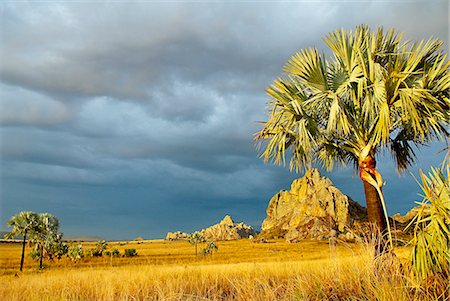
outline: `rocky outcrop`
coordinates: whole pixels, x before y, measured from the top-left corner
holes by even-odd
[[[420,207],[416,207],[412,209],[404,215],[402,216],[401,214],[397,213],[390,217],[398,224],[403,225],[408,225],[421,209]]]
[[[391,228],[398,234],[411,235],[413,234],[415,226],[417,219],[414,219],[419,212],[425,217],[429,216],[429,212],[425,211],[420,205],[413,208],[408,212],[404,215],[397,213],[390,217]]]
[[[166,236],[165,240],[173,241],[178,240],[187,240],[189,236],[189,234],[184,232],[177,231],[175,232],[168,232]]]
[[[341,237],[352,236],[347,234],[351,230],[354,223],[366,220],[367,216],[365,208],[361,206],[334,186],[331,180],[325,177],[322,177],[317,169],[309,169],[303,177],[293,182],[289,191],[280,190],[270,201],[267,210],[267,216],[262,225],[262,231],[260,237],[271,238],[278,237],[282,237],[291,242],[296,242],[306,238],[321,239],[340,236]]]
[[[205,229],[199,231],[201,235],[210,241],[236,240],[255,236],[257,233],[252,227],[247,225],[243,223],[235,223],[229,215],[226,215],[219,223]],[[189,239],[189,233],[177,231],[178,232],[168,232],[166,236],[165,240],[173,241],[178,240],[185,240]]]
[[[225,240],[236,240],[253,236],[257,234],[255,230],[250,226],[243,223],[235,223],[229,215],[226,215],[221,222],[205,229],[201,230],[200,233],[208,240],[216,241]]]

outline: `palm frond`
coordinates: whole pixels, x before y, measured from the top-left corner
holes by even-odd
[[[434,273],[449,273],[450,263],[450,169],[448,163],[444,168],[444,170],[432,168],[431,172],[427,176],[420,170],[421,182],[419,184],[424,194],[424,200],[420,205],[420,209],[408,227],[414,226],[414,235],[410,243],[413,247],[411,255],[412,268],[419,280],[423,280]]]
[[[329,90],[327,76],[327,70],[326,61],[324,57],[319,55],[317,49],[305,49],[293,55],[283,69],[284,72],[297,76],[299,81],[302,85],[306,86],[314,92],[325,92]]]
[[[392,29],[386,32],[381,27],[373,33],[367,25],[357,26],[354,31],[338,30],[327,35],[324,40],[333,53],[332,59],[328,60],[315,49],[304,49],[293,55],[284,68],[286,74],[283,78],[277,79],[266,91],[271,99],[269,103],[270,109],[269,120],[264,123],[264,127],[257,135],[257,141],[265,140],[265,150],[262,155],[266,160],[272,159],[277,164],[286,163],[286,151],[290,151],[290,168],[295,169],[316,162],[332,168],[334,159],[339,165],[351,158],[360,156],[364,149],[374,155],[384,148],[389,149],[396,160],[399,171],[412,164],[415,158],[411,145],[421,145],[435,139],[447,139],[450,116],[450,102],[449,98],[450,86],[449,62],[446,55],[440,52],[442,42],[436,39],[412,43],[402,41],[402,34]],[[341,152],[333,147],[347,145]]]

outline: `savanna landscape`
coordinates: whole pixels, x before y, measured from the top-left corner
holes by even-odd
[[[254,230],[242,223],[235,223],[228,215],[219,223],[204,230],[185,235],[181,232],[169,233],[165,240],[103,241],[94,242],[64,241],[58,232],[59,224],[57,218],[47,213],[22,212],[11,218],[8,224],[14,228],[6,237],[13,237],[21,233],[24,237],[23,241],[3,240],[0,244],[1,257],[0,296],[1,300],[448,300],[450,292],[448,284],[449,274],[449,183],[449,167],[447,163],[446,175],[439,169],[434,169],[434,174],[422,175],[423,187],[425,198],[406,228],[413,227],[413,231],[408,234],[401,229],[393,233],[392,242],[396,246],[388,247],[387,234],[370,230],[366,234],[350,232],[345,235],[328,234],[328,239],[305,239],[297,240],[273,239],[273,229],[267,226],[273,219],[268,217],[263,224],[263,232],[253,237]],[[33,249],[28,253],[35,261],[28,259],[24,262],[26,234]],[[247,229],[247,237],[234,237],[236,227],[241,234],[243,229]],[[296,183],[311,183],[312,179],[306,176]],[[317,171],[311,171],[310,176],[317,176]],[[349,233],[353,233],[351,239],[347,239]],[[279,231],[276,236],[284,237]],[[298,226],[295,231],[303,228]]]
[[[396,249],[397,258],[382,258],[383,262],[375,263],[369,245],[343,243],[331,245],[327,242],[307,241],[296,244],[290,244],[280,239],[259,244],[246,239],[237,241],[219,242],[217,252],[210,256],[196,257],[192,246],[186,242],[148,241],[134,242],[109,242],[107,249],[117,248],[122,254],[125,248],[135,248],[139,255],[135,257],[115,257],[107,256],[87,258],[76,263],[67,258],[48,263],[44,270],[40,271],[36,263],[28,260],[24,267],[24,272],[15,277],[20,260],[20,244],[1,244],[1,257],[2,269],[0,293],[1,300],[346,300],[425,300],[428,295],[432,301],[434,294],[429,295],[416,287],[417,283],[401,274],[399,263],[407,258],[410,248],[404,247]],[[84,249],[95,248],[94,243],[82,243]],[[377,264],[384,265],[375,273]]]
[[[0,300],[213,300],[377,300],[381,301],[424,300],[450,301],[450,97],[450,62],[448,58],[448,21],[448,2],[380,3],[351,7],[349,3],[283,3],[281,7],[264,1],[258,9],[247,3],[88,3],[61,3],[25,4],[6,1],[0,5],[2,20],[1,101],[1,202],[2,238],[0,242]],[[301,29],[295,20],[309,20]],[[129,239],[138,232],[148,238]],[[413,16],[429,21],[411,22]],[[382,22],[402,28],[381,26]],[[293,18],[283,16],[289,10]],[[303,34],[294,34],[293,26]]]

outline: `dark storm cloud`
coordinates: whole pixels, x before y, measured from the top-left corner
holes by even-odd
[[[323,36],[337,28],[352,28],[359,23],[396,28],[405,32],[408,39],[422,39],[434,35],[448,43],[448,2],[370,2],[226,3],[203,3],[37,2],[5,2],[1,3],[0,104],[2,171],[1,222],[18,210],[57,211],[70,234],[85,230],[75,222],[84,218],[105,237],[140,235],[160,236],[167,230],[184,227],[191,230],[215,221],[227,212],[257,224],[261,221],[267,201],[279,188],[287,188],[295,175],[282,168],[264,165],[258,158],[251,136],[259,129],[258,121],[266,119],[265,89],[281,72],[283,64],[298,49],[308,47],[324,49]],[[337,185],[360,201],[362,197],[358,180],[350,169],[342,169],[330,175]],[[397,178],[390,160],[379,163],[390,181]],[[108,226],[116,217],[123,229],[115,234]],[[409,205],[391,205],[396,211],[410,208],[412,200],[405,200]],[[400,180],[405,186],[414,187],[413,181]],[[132,220],[140,226],[134,230],[128,225]],[[187,217],[196,212],[199,216],[194,221]],[[386,190],[394,196],[402,192]]]

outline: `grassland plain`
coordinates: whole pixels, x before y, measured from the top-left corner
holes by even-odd
[[[296,244],[289,244],[280,240],[270,241],[266,243],[255,243],[249,240],[218,242],[219,250],[210,257],[195,257],[193,246],[184,241],[172,242],[154,240],[138,242],[109,242],[108,248],[118,248],[123,255],[124,248],[136,248],[139,255],[131,258],[89,257],[74,263],[65,258],[49,263],[43,271],[38,271],[36,263],[27,256],[23,274],[17,274],[20,258],[21,244],[0,244],[1,269],[0,274],[0,300],[220,300],[415,300],[430,300],[430,296],[419,290],[410,288],[415,285],[400,272],[400,262],[407,257],[409,250],[403,247],[396,250],[397,257],[384,258],[378,262],[374,261],[369,246],[362,244],[351,244],[339,243],[335,245],[327,242],[307,241]],[[83,243],[84,250],[95,247],[93,243]]]

